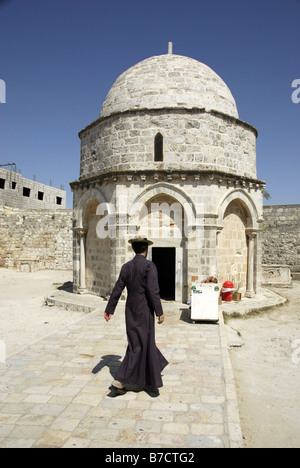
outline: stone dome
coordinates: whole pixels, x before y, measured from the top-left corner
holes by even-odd
[[[142,109],[182,108],[186,109],[203,108],[207,111],[213,110],[238,118],[238,110],[234,99],[229,89],[223,80],[208,66],[194,59],[177,55],[168,54],[152,57],[140,62],[120,75],[111,88],[104,102],[99,117],[106,117],[117,113]]]

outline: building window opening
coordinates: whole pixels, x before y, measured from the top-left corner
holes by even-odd
[[[44,192],[38,191],[38,200],[43,201],[44,199]]]
[[[4,191],[5,187],[5,179],[0,178],[0,189],[3,189]]]
[[[155,162],[159,162],[163,161],[163,136],[159,133],[158,133],[155,138],[154,149],[154,160]]]
[[[29,199],[30,195],[31,189],[26,187],[23,187],[23,195],[24,197],[28,197]]]
[[[12,190],[15,190],[17,185],[18,184],[14,181],[12,181]]]
[[[56,197],[56,204],[58,205],[62,205],[62,198],[60,197]]]

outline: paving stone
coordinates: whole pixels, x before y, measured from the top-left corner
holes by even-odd
[[[68,439],[68,440],[63,446],[63,448],[88,448],[91,442],[90,439],[88,439],[78,438],[72,437]]]
[[[41,438],[36,442],[35,446],[38,447],[62,447],[66,442],[66,441],[70,439],[72,433],[71,432],[63,431],[59,430],[47,429],[43,434]]]

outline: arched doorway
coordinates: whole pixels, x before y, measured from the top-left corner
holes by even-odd
[[[167,256],[167,262],[172,262],[172,268],[169,273],[163,276],[171,278],[171,285],[175,290],[175,301],[182,302],[186,302],[189,298],[188,278],[194,273],[188,270],[195,262],[195,258],[198,254],[199,249],[196,245],[195,239],[198,239],[195,233],[197,212],[196,207],[193,201],[190,197],[183,189],[165,182],[159,182],[147,188],[136,197],[129,210],[130,223],[129,224],[130,232],[144,234],[150,238],[154,243],[149,249],[148,259],[152,260],[152,255],[153,249],[171,249],[169,250],[158,250],[156,257]],[[174,278],[174,271],[173,262],[175,262],[175,281]],[[170,289],[166,294],[170,297]],[[174,298],[174,289],[171,292]],[[164,282],[166,285],[167,278]]]
[[[103,296],[108,295],[111,287],[110,268],[111,270],[111,259],[110,238],[97,235],[97,224],[103,216],[98,214],[106,212],[110,215],[110,206],[106,201],[100,190],[96,188],[93,188],[88,190],[83,194],[74,210],[74,255],[73,290],[79,294],[90,293]]]
[[[239,288],[240,292],[245,293],[247,286],[248,260],[247,226],[248,214],[243,204],[238,200],[233,200],[228,206],[224,214],[223,224],[223,229],[219,232],[217,242],[217,252],[218,274],[220,285],[227,281],[233,281],[235,288]]]
[[[185,215],[183,207],[177,200],[168,194],[160,193],[149,199],[136,215],[135,223],[139,226],[139,231],[151,239],[155,243],[149,249],[148,258],[154,262],[157,267],[161,298],[170,301],[174,300],[182,302],[184,299],[184,285],[186,282],[186,258],[184,250],[184,243],[185,239],[184,228],[184,217]]]
[[[99,205],[99,201],[95,199],[91,199],[86,205],[83,215],[83,220],[86,227],[85,254],[85,282],[86,290],[90,293],[104,296],[108,293],[110,286],[110,241],[109,237],[102,239],[97,236],[97,225],[103,216],[96,213]]]

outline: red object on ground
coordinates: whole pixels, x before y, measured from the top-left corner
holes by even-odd
[[[222,297],[223,301],[230,302],[232,301],[233,292],[234,290],[234,286],[232,282],[231,281],[227,281],[223,284],[222,293]]]

